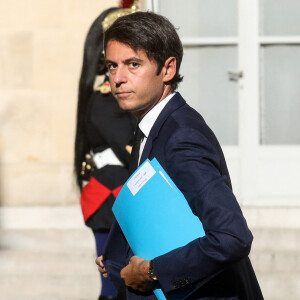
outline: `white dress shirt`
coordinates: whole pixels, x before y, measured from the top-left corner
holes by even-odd
[[[161,101],[150,110],[143,118],[140,122],[139,125],[140,130],[142,131],[144,135],[144,139],[141,143],[139,153],[139,162],[145,146],[147,139],[152,128],[156,120],[161,112],[165,106],[171,99],[176,93],[177,92],[173,92]]]

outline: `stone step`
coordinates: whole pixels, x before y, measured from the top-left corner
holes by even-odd
[[[87,250],[95,243],[93,235],[90,229],[86,228],[81,229],[70,229],[58,230],[60,229],[43,230],[27,229],[29,230],[12,229],[0,230],[0,247],[3,249],[18,249],[24,251],[29,250],[31,251],[53,253],[60,252],[69,252],[71,248],[73,252]],[[300,248],[300,229],[272,229],[254,228],[252,231],[254,238],[252,248],[257,251],[261,250],[280,251],[298,251]]]
[[[254,237],[252,248],[256,251],[264,250],[275,251],[299,251],[300,247],[300,229],[281,229],[271,228],[273,229],[267,228],[255,228],[251,230]]]
[[[0,272],[7,275],[16,273],[20,273],[26,275],[34,274],[65,275],[79,274],[84,275],[93,275],[97,276],[98,271],[95,262],[96,256],[96,252],[94,239],[90,230],[27,230],[23,231],[17,230],[5,230],[0,232],[0,245],[1,249],[0,262]]]
[[[96,256],[90,251],[88,253],[84,252],[80,254],[72,254],[71,249],[69,254],[63,253],[35,253],[15,251],[6,251],[1,251],[0,264],[0,270],[1,274],[9,275],[20,274],[25,276],[33,274],[39,274],[58,275],[71,276],[75,274],[97,276],[98,272],[97,266],[95,263]]]
[[[272,274],[277,272],[280,273],[289,272],[295,274],[300,274],[300,249],[297,251],[278,251],[274,250],[270,251],[259,251],[253,250],[250,254],[250,258],[256,272],[264,273],[268,273]]]
[[[65,275],[71,275],[75,273],[83,275],[92,275],[98,272],[95,262],[96,255],[92,249],[78,254],[68,253],[36,253],[6,250],[1,250],[0,263],[0,273],[10,275],[19,272],[25,275],[31,275],[34,271],[42,274],[46,273],[50,275],[60,274]],[[295,272],[300,273],[300,251],[288,251],[284,252],[272,251],[255,251],[253,250],[250,255],[250,258],[256,272],[266,273],[273,272]]]
[[[28,299],[32,300],[39,299],[80,300],[98,299],[100,288],[100,276],[95,263],[96,254],[95,251],[95,242],[91,230],[85,228],[78,230],[59,230],[55,229],[49,230],[0,230],[0,300]]]
[[[297,273],[284,272],[280,273],[269,272],[267,273],[258,273],[256,274],[262,290],[265,300],[300,300],[300,286],[299,284],[300,280],[300,276],[299,272]]]
[[[28,251],[36,253],[70,253],[71,250],[73,254],[82,253],[82,251],[88,251],[95,248],[95,243],[92,231],[89,229],[84,227],[81,229],[62,229],[64,230],[56,229],[29,229],[25,230],[17,229],[12,229],[0,230],[0,248],[4,250],[13,250]]]
[[[64,229],[38,230],[30,229],[26,230],[14,229],[0,230],[0,300],[14,300],[18,299],[27,300],[43,299],[57,300],[97,299],[100,286],[99,274],[94,263],[96,255],[93,234],[87,227],[80,229]],[[300,288],[298,284],[300,280],[300,259],[299,230],[295,229],[287,230],[280,230],[261,228],[256,228],[252,231],[255,237],[250,257],[266,300],[280,300],[284,299],[293,300],[300,300]]]
[[[97,276],[87,276],[79,274],[75,274],[66,276],[42,274],[23,275],[22,273],[18,273],[13,275],[0,276],[0,300],[15,300],[19,299],[26,300],[24,299],[37,300],[43,299],[60,300],[96,300],[99,295],[100,282]]]

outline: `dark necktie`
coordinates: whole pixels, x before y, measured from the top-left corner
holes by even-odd
[[[140,146],[144,136],[143,132],[142,132],[137,124],[134,137],[132,150],[129,163],[129,176],[136,170],[138,166],[139,154]],[[123,279],[118,289],[118,291],[117,300],[122,300],[126,299],[126,292],[127,288]],[[130,248],[128,244],[126,245],[127,251],[127,255],[130,250]]]
[[[144,135],[142,131],[140,129],[138,125],[137,125],[134,138],[132,152],[131,151],[131,156],[129,164],[129,174],[131,175],[137,168],[138,167],[139,153],[141,143],[144,137]]]

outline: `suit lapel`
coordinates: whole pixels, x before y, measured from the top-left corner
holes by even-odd
[[[178,92],[177,92],[167,104],[159,115],[152,128],[147,139],[142,155],[140,160],[140,164],[141,164],[149,157],[152,147],[153,142],[159,133],[160,130],[167,118],[176,110],[185,104],[186,104],[186,102]]]

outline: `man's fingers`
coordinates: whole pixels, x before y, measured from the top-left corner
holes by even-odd
[[[101,272],[104,278],[108,278],[108,275],[105,269],[106,268],[102,268],[100,267],[98,268],[99,272]]]
[[[123,268],[120,272],[120,274],[121,278],[125,280],[125,276],[127,268],[126,270],[127,265],[126,267]]]
[[[103,256],[102,255],[98,257],[98,259],[97,257],[95,261],[98,266],[104,267],[103,260]]]
[[[98,256],[100,257],[96,258],[95,262],[98,266],[99,273],[100,272],[101,272],[104,278],[108,278],[108,275],[104,266],[103,262],[103,258],[102,256]]]

